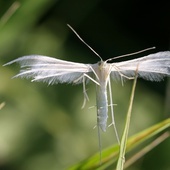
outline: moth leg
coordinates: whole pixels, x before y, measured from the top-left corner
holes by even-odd
[[[116,67],[114,64],[113,66],[115,69],[119,74],[121,78],[122,87],[123,85],[123,77],[130,80],[136,78],[134,76],[130,77],[125,75],[126,74],[121,73],[121,69],[120,71],[119,67]]]
[[[87,74],[83,74],[83,78],[82,76],[83,80],[83,87],[84,99],[83,104],[81,108],[84,108],[85,105],[87,100],[89,101],[89,98],[86,92],[85,84],[85,80],[87,80],[84,78],[87,78],[94,82],[95,84],[100,85],[99,83],[88,75]]]
[[[92,68],[94,67],[89,66],[92,71],[98,80],[99,80],[99,78],[94,69]]]
[[[74,81],[74,83],[76,83],[82,79],[83,85],[83,89],[84,99],[83,104],[81,108],[84,108],[85,105],[87,100],[89,101],[89,98],[86,92],[85,84],[86,82],[85,83],[86,79],[87,78],[94,82],[95,84],[100,85],[98,82],[88,75],[84,73],[84,74],[79,77],[79,78]]]
[[[84,73],[84,74],[79,77],[78,79],[74,80],[74,83],[76,83],[85,77],[86,77],[92,81],[96,84],[100,86],[100,84],[98,82],[88,75]],[[85,81],[85,80],[84,79],[84,81]]]
[[[81,108],[83,109],[85,105],[87,100],[89,101],[89,98],[86,92],[85,81],[85,77],[83,75],[83,89],[84,99],[83,104]]]
[[[96,105],[92,105],[94,106],[91,106],[87,109],[91,109],[96,108]]]
[[[117,106],[117,104],[109,104],[108,107],[115,106]]]
[[[88,75],[86,74],[83,75],[92,81],[96,84],[100,86],[100,84],[95,80]]]
[[[113,106],[112,93],[110,80],[110,76],[109,78],[108,83],[109,90],[110,102],[111,112],[112,122],[109,126],[109,128],[112,124],[113,125],[115,133],[118,143],[119,144],[120,144],[120,140],[118,134],[115,122],[114,113]]]
[[[126,78],[130,80],[130,79],[134,79],[135,77],[134,76],[130,77],[125,75],[126,74],[121,73],[121,71],[118,66],[117,68],[114,64],[113,67],[117,70],[120,75],[121,76]]]

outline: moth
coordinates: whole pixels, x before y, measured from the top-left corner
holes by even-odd
[[[119,80],[130,79],[134,78],[137,67],[138,69],[138,77],[148,80],[153,81],[160,81],[166,76],[170,76],[170,51],[159,52],[152,54],[139,58],[126,61],[109,63],[114,59],[112,58],[105,61],[101,58],[99,54],[94,51],[77,33],[70,25],[68,25],[70,28],[82,42],[100,58],[100,61],[94,64],[88,64],[66,61],[46,56],[38,55],[32,55],[24,56],[9,62],[4,65],[9,65],[15,63],[19,63],[21,67],[20,73],[13,77],[30,78],[34,81],[40,81],[48,83],[50,86],[51,84],[64,83],[83,84],[84,102],[83,107],[85,104],[86,100],[89,100],[86,90],[85,84],[91,81],[96,84],[96,99],[97,119],[97,123],[99,143],[100,155],[101,153],[101,149],[100,130],[105,132],[107,128],[108,111],[108,107],[110,107],[111,113],[112,121],[111,125],[113,125],[118,143],[119,143],[119,139],[115,124],[111,85],[111,79],[115,80]],[[109,94],[109,104],[108,102],[108,98],[107,91]]]

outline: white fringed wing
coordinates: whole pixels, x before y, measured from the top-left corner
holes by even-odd
[[[14,60],[4,65],[8,65],[17,62],[21,65],[20,73],[13,77],[19,77],[32,78],[32,81],[41,81],[49,83],[47,84],[62,83],[82,83],[84,77],[88,83],[89,79],[87,76],[82,76],[85,74],[92,78],[96,79],[97,78],[95,70],[99,69],[100,71],[98,63],[94,64],[86,64],[67,61],[57,59],[50,57],[38,55],[32,55],[28,56],[24,56]],[[102,61],[107,68],[101,70],[106,70],[111,68],[111,76],[113,79],[128,78],[134,77],[136,70],[138,66],[138,76],[147,80],[154,81],[158,81],[162,80],[166,76],[170,76],[170,51],[160,52],[136,59],[120,62],[116,62],[111,64]]]
[[[51,57],[44,56],[38,55],[32,55],[28,56],[24,56],[7,63],[7,64],[4,65],[9,65],[13,63],[18,62],[21,66],[21,68],[20,73],[13,77],[32,78],[33,78],[32,81],[41,81],[46,82],[49,84],[59,83],[63,83],[67,82],[68,83],[72,83],[75,81],[75,83],[81,83],[82,79],[81,78],[78,82],[76,80],[80,77],[85,73],[91,72],[90,65],[86,64],[71,62],[53,58]]]
[[[123,77],[127,76],[128,77],[134,77],[136,69],[137,69],[138,66],[138,77],[144,78],[144,79],[152,81],[158,81],[162,80],[165,76],[170,76],[170,51],[165,51],[167,52],[160,52],[136,59],[120,62],[114,63],[112,64],[112,68],[111,77],[114,79],[120,79],[120,75],[121,73]]]

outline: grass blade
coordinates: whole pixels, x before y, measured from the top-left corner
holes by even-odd
[[[170,137],[170,132],[167,131],[164,133],[153,141],[153,142],[150,143],[139,151],[139,152],[135,154],[125,162],[124,169],[128,168],[128,167],[134,163],[139,159],[144,156],[144,155],[150,151],[165,140],[166,139],[169,137]]]
[[[135,78],[133,84],[132,91],[131,93],[130,102],[128,110],[126,119],[125,126],[122,137],[120,145],[120,149],[118,161],[117,165],[116,170],[123,170],[123,167],[125,162],[125,158],[124,158],[125,156],[127,141],[129,129],[131,116],[133,103],[135,91],[137,80],[137,71],[136,69]]]
[[[79,163],[68,168],[68,170],[92,170],[94,169],[99,170],[103,170],[112,165],[117,161],[119,153],[119,147],[116,143],[116,145],[113,145],[103,150],[102,153],[103,157],[102,158],[102,163],[100,167],[99,160],[99,156],[98,152],[92,156],[85,160]],[[170,118],[167,119],[150,127],[136,134],[129,138],[127,142],[126,153],[133,150],[134,149],[138,146],[154,136],[157,135],[170,127]]]

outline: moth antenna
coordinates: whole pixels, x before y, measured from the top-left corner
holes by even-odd
[[[67,25],[73,32],[80,40],[81,41],[90,49],[93,53],[99,57],[102,62],[103,60],[99,54],[89,45],[85,42],[73,28],[68,24]]]
[[[121,58],[128,56],[135,55],[149,50],[155,49],[157,47],[149,47],[151,48],[147,48],[143,50],[141,50],[136,52],[123,55],[122,55],[108,59],[107,58],[106,62],[116,59]]]

